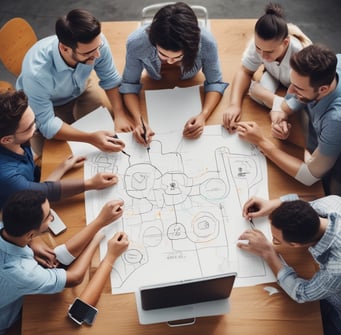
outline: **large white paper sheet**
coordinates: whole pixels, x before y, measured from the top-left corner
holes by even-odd
[[[202,108],[201,103],[199,86],[191,86],[193,87],[181,88],[177,87],[173,89],[153,90],[145,91],[149,125],[150,125],[153,130],[162,133],[171,132],[175,130],[182,130],[186,122],[192,117],[199,114]]]
[[[86,115],[72,124],[72,127],[85,132],[93,132],[97,131],[102,130],[114,131],[115,127],[114,122],[110,113],[105,107],[100,107],[92,112]],[[97,152],[98,150],[96,147],[90,144],[82,142],[68,141],[70,147],[73,155],[78,156],[86,156],[93,152]]]
[[[86,214],[88,223],[94,219],[104,204],[111,199],[120,198],[125,201],[123,218],[105,228],[106,238],[101,244],[101,258],[105,255],[108,241],[115,232],[123,230],[128,234],[130,242],[129,248],[116,262],[111,275],[112,293],[135,292],[139,286],[213,275],[233,271],[237,271],[236,287],[276,281],[265,261],[260,258],[241,251],[236,245],[239,235],[246,229],[250,229],[249,222],[242,217],[242,206],[249,197],[255,195],[268,198],[266,159],[255,147],[243,141],[236,135],[231,135],[220,126],[208,126],[198,140],[187,140],[182,137],[182,131],[175,131],[164,134],[158,132],[152,141],[150,151],[135,142],[131,134],[118,134],[126,143],[125,150],[131,157],[118,153],[107,154],[100,152],[91,154],[85,163],[85,179],[101,171],[115,172],[119,177],[119,183],[108,190],[86,192]],[[270,228],[266,220],[255,220],[257,226],[270,239]]]

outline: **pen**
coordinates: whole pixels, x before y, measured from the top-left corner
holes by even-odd
[[[250,224],[250,225],[253,230],[256,229],[255,225],[252,218],[248,218],[248,220]]]
[[[126,152],[123,150],[121,150],[122,153],[129,157],[131,156]],[[116,134],[112,137],[118,139],[119,139],[118,135]]]
[[[141,115],[141,120],[143,129],[143,133],[142,135],[145,142],[147,145],[146,132],[147,134],[146,128],[142,117]],[[150,150],[150,146],[148,144],[147,148],[148,152]]]

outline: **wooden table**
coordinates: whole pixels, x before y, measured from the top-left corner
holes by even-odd
[[[26,335],[51,334],[114,334],[121,335],[185,334],[228,334],[279,335],[296,334],[323,334],[318,302],[302,304],[295,303],[280,289],[280,293],[271,295],[263,289],[270,284],[234,289],[231,296],[231,312],[223,316],[199,318],[193,326],[170,328],[165,324],[143,326],[138,323],[134,294],[111,295],[108,283],[98,304],[99,313],[93,327],[77,326],[66,317],[68,306],[80,292],[88,279],[87,277],[83,284],[74,288],[65,289],[62,293],[53,295],[39,295],[26,297],[23,311],[22,334]],[[224,80],[230,82],[239,65],[242,52],[253,31],[255,20],[211,20],[211,30],[216,37],[219,45],[219,51]],[[297,193],[308,200],[323,196],[322,185],[318,183],[311,187],[305,187],[280,170],[272,163],[268,162],[269,193],[271,198],[287,193]],[[68,226],[68,230],[57,238],[45,235],[52,246],[61,243],[85,225],[84,196],[79,195],[52,205]],[[137,22],[103,22],[102,29],[111,46],[117,67],[122,73],[125,57],[125,44],[128,34],[137,28]],[[315,265],[306,249],[283,249],[279,250],[290,265],[294,266],[300,275],[306,278],[311,277],[315,270]],[[61,160],[66,158],[70,152],[66,143],[55,141],[46,141],[43,158],[43,176],[47,175]],[[267,111],[246,97],[243,106],[243,120],[256,120],[263,128],[266,134],[270,137],[270,123]],[[287,143],[273,139],[276,143],[291,154],[302,158],[304,142],[298,118],[293,120],[295,130]],[[228,89],[221,102],[207,123],[216,124],[222,122],[222,114],[228,94]],[[152,81],[144,78],[145,88],[168,88],[180,83],[172,82],[168,83]],[[181,86],[190,86],[198,83],[203,78],[198,76],[192,80],[181,82]],[[66,178],[82,177],[82,170],[69,172]],[[96,261],[89,272],[95,271]],[[274,282],[270,285],[279,288]]]

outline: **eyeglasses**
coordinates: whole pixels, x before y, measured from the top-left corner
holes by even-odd
[[[94,49],[90,51],[82,53],[77,51],[75,50],[77,49],[73,49],[74,52],[79,55],[86,57],[90,56],[94,53],[100,50],[101,50],[104,45],[104,43],[105,42],[101,41],[100,45]]]
[[[157,51],[160,58],[161,59],[167,61],[165,60],[169,61],[167,60],[174,61],[179,61],[183,59],[184,55],[185,54],[182,54],[178,56],[174,57],[170,57],[161,52],[157,47]]]

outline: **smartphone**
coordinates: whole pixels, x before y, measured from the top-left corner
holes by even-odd
[[[87,325],[92,325],[97,314],[98,310],[94,307],[84,302],[78,298],[76,298],[73,303],[70,307],[68,312],[68,316],[74,321],[81,326],[84,321]]]
[[[63,222],[56,212],[52,209],[51,210],[51,214],[52,214],[54,219],[50,222],[49,227],[49,228],[52,232],[54,235],[58,235],[63,232],[67,229],[67,227]]]

